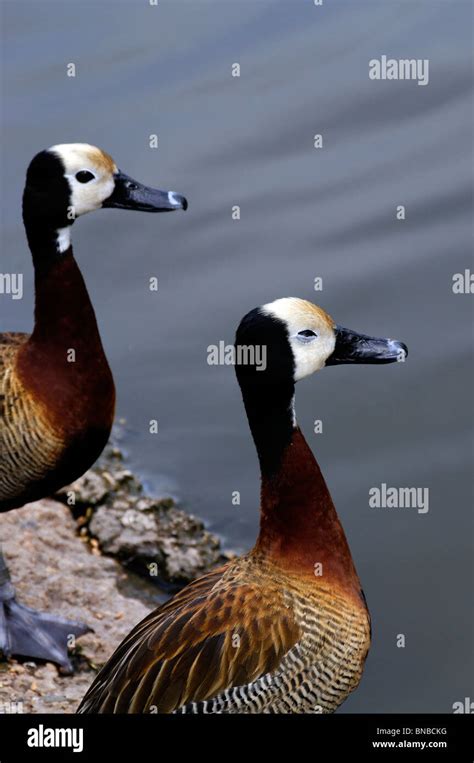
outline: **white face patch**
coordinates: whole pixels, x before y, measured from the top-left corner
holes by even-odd
[[[57,237],[57,248],[60,253],[66,252],[69,248],[71,244],[71,230],[69,226],[65,228],[59,229],[56,231]]]
[[[114,189],[114,172],[117,172],[117,168],[112,159],[98,148],[87,144],[62,144],[51,147],[49,151],[59,156],[65,169],[64,175],[69,183],[71,194],[69,215],[72,220],[81,215],[100,208],[102,204],[112,193]],[[88,175],[82,175],[77,173],[89,173],[93,176],[90,180]],[[87,178],[87,182],[80,182],[79,178]]]
[[[261,308],[262,312],[273,316],[286,324],[295,364],[295,371],[294,380],[297,381],[323,368],[329,356],[333,353],[336,342],[336,338],[333,321],[322,309],[305,300],[294,298],[283,298],[267,304]]]

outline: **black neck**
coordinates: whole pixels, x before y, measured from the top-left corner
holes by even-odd
[[[29,247],[32,254],[34,267],[40,271],[49,269],[63,254],[59,249],[58,242],[58,231],[71,226],[73,221],[69,219],[63,210],[55,210],[53,214],[50,210],[44,211],[36,193],[26,187],[23,197],[23,220]]]
[[[29,246],[32,256],[35,269],[40,271],[49,269],[63,254],[59,251],[57,238],[58,236],[57,230],[52,227],[29,225],[25,223],[25,227]]]
[[[281,463],[284,451],[290,443],[294,428],[293,398],[294,394],[294,382],[271,385],[242,385],[243,399],[251,431],[256,447],[260,465],[262,477],[270,477],[277,473]]]
[[[69,227],[73,223],[58,215],[41,215],[35,203],[35,195],[26,188],[23,199],[23,218],[28,242],[32,255],[35,272],[35,326],[32,338],[36,343],[43,342],[52,345],[59,340],[61,347],[67,340],[75,346],[85,336],[90,343],[93,336],[100,343],[95,316],[86,287],[78,266],[74,259],[71,244],[61,252],[58,240],[59,231]]]

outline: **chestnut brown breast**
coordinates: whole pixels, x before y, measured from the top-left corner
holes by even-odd
[[[364,607],[355,604],[325,581],[315,585],[283,571],[263,554],[255,550],[194,582],[136,626],[97,676],[82,702],[79,713],[332,713],[359,683],[370,641],[368,613]]]
[[[46,274],[36,274],[36,299],[35,328],[31,336],[24,334],[0,334],[0,511],[6,511],[49,494],[83,474],[96,460],[107,441],[113,421],[115,398],[113,378],[102,347],[93,309],[78,267],[71,253],[66,255]]]

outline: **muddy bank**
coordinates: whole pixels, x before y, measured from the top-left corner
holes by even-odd
[[[96,466],[73,484],[60,491],[56,497],[68,506],[77,520],[81,536],[86,538],[93,548],[99,548],[102,553],[118,559],[128,568],[144,576],[167,590],[175,590],[210,569],[229,555],[222,553],[219,538],[206,530],[203,521],[179,508],[171,497],[152,497],[145,494],[142,483],[125,465],[123,453],[117,445],[110,445]]]
[[[48,713],[73,712],[100,667],[132,627],[149,612],[165,600],[171,592],[231,556],[222,552],[218,539],[206,530],[201,521],[183,511],[168,497],[154,498],[146,495],[138,478],[126,468],[120,448],[110,446],[97,466],[53,499],[42,500],[15,511],[0,515],[0,541],[8,564],[18,600],[29,606],[87,623],[93,630],[78,639],[71,654],[76,674],[62,677],[55,665],[13,659],[0,662],[0,713],[17,712]]]
[[[18,600],[27,605],[45,611],[50,611],[70,619],[86,622],[94,631],[79,638],[73,651],[74,676],[61,676],[55,665],[12,660],[0,663],[0,712],[18,711],[29,712],[73,712],[78,702],[94,677],[97,668],[105,661],[132,626],[166,598],[154,585],[125,570],[119,562],[91,551],[88,542],[78,536],[75,521],[66,507],[57,501],[45,500],[0,516],[0,540],[8,563]]]

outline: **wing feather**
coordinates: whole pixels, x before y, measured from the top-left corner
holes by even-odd
[[[188,703],[206,700],[229,688],[250,683],[266,673],[276,669],[284,655],[298,641],[300,634],[289,610],[284,606],[280,589],[276,584],[263,587],[238,579],[232,562],[190,584],[171,600],[147,617],[130,633],[98,675],[82,702],[78,712],[152,712],[169,713]]]

